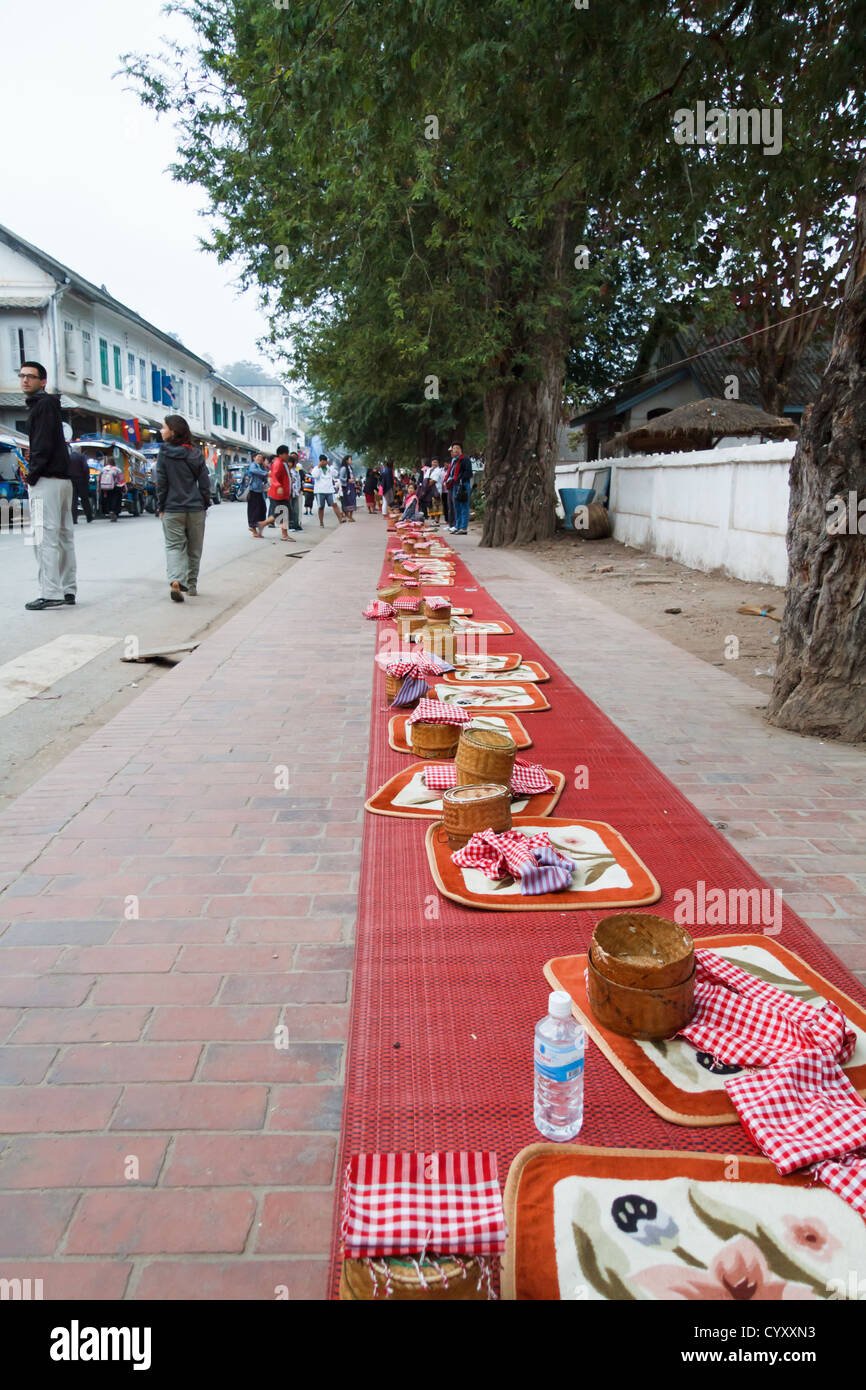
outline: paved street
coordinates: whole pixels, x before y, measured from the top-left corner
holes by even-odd
[[[316,519],[292,545],[273,539],[270,531],[260,543],[249,538],[243,504],[222,504],[209,512],[198,597],[179,605],[170,603],[165,576],[161,526],[149,513],[137,518],[124,515],[115,525],[101,519],[88,526],[82,516],[75,530],[79,583],[78,603],[74,608],[33,613],[23,607],[37,593],[34,554],[20,533],[0,535],[4,614],[0,646],[0,806],[4,805],[167,669],[165,665],[122,663],[126,638],[137,638],[140,650],[200,639],[296,562],[284,557],[315,545],[336,526],[332,516],[322,532]]]

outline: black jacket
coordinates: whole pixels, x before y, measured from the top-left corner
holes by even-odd
[[[201,450],[196,447],[163,443],[158,454],[156,472],[157,512],[185,512],[206,509],[211,503],[209,474]]]
[[[31,487],[43,477],[68,478],[69,449],[63,435],[61,409],[59,396],[41,390],[27,397],[28,420],[27,425],[30,442],[30,455],[28,467],[28,482]]]
[[[90,479],[90,469],[86,458],[81,452],[69,448],[68,477],[77,483],[85,483],[89,485]]]

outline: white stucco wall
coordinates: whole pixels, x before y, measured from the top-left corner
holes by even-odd
[[[789,467],[796,445],[788,441],[695,452],[642,456],[609,461],[612,467],[610,508],[614,539],[704,571],[719,569],[742,580],[785,585],[787,577],[786,533],[789,491]],[[606,461],[556,469],[556,486],[589,486],[589,475]]]

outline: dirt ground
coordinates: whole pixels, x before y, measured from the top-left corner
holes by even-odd
[[[584,541],[571,532],[561,532],[550,542],[538,542],[526,548],[530,555],[564,581],[705,661],[723,669],[768,697],[771,690],[780,624],[772,619],[738,614],[741,604],[774,608],[780,617],[784,606],[784,589],[771,585],[749,584],[717,572],[708,574],[688,568],[672,560],[655,557],[612,540]],[[640,582],[654,579],[669,581],[654,583]]]

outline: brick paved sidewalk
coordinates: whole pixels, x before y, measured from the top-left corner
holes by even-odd
[[[368,741],[374,631],[359,618],[360,596],[372,592],[381,564],[384,526],[367,520],[338,530],[22,797],[0,819],[1,873],[8,886],[0,905],[0,1110],[0,1277],[43,1278],[45,1298],[273,1299],[283,1285],[291,1298],[325,1297]]]
[[[455,544],[479,580],[569,675],[716,826],[866,985],[866,749],[795,735],[770,727],[759,709],[767,700],[727,673],[678,648],[555,577],[524,554],[479,549],[474,538],[455,538]],[[735,635],[749,620],[732,613],[730,631]]]

